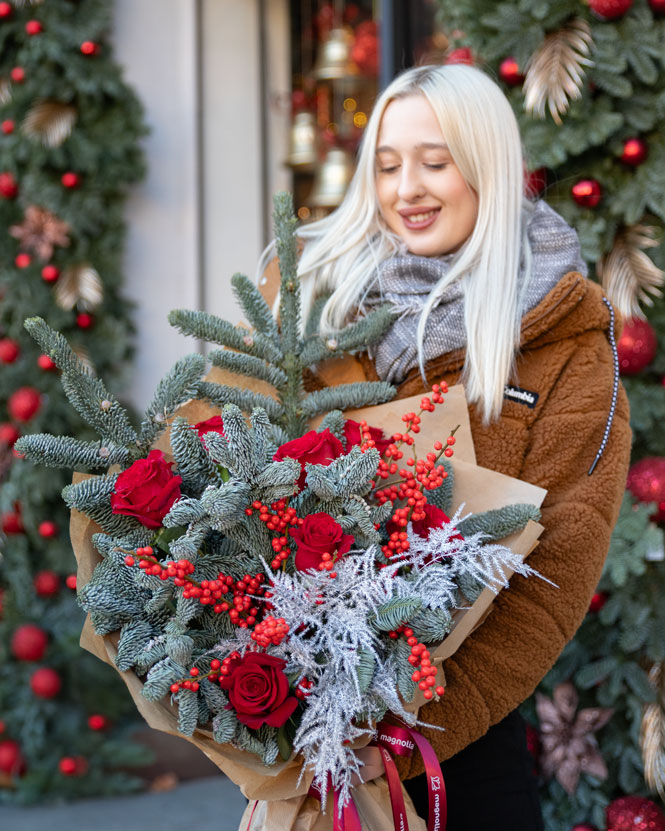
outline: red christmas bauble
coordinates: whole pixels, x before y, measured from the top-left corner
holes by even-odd
[[[71,574],[66,577],[65,582],[68,588],[75,591],[77,588],[77,574]]]
[[[623,163],[633,166],[638,166],[644,162],[648,155],[648,145],[642,138],[630,138],[624,144],[621,159]]]
[[[591,613],[598,613],[602,609],[606,602],[609,596],[607,592],[597,592],[592,596],[589,607],[588,611]]]
[[[637,318],[626,320],[617,343],[617,348],[620,366],[620,370],[623,375],[633,375],[640,372],[649,365],[656,355],[657,347],[657,337],[651,325],[645,320]]]
[[[5,740],[0,742],[0,771],[10,776],[21,775],[25,769],[25,763],[21,751],[20,746],[16,741],[10,740]]]
[[[657,503],[658,507],[657,513],[651,516],[652,521],[665,522],[665,457],[647,457],[633,464],[629,470],[626,487],[639,502],[646,503]]]
[[[47,265],[42,268],[41,275],[43,280],[50,283],[54,282],[58,279],[60,272],[56,266],[52,265]]]
[[[53,698],[58,695],[62,687],[62,681],[60,675],[53,669],[46,667],[42,667],[33,673],[30,680],[30,686],[34,694],[40,698],[49,699]]]
[[[77,756],[75,757],[62,757],[59,761],[58,766],[60,773],[66,776],[82,776],[88,771],[88,762],[86,758],[82,756]]]
[[[97,731],[101,731],[106,729],[109,725],[108,719],[104,715],[100,714],[91,714],[88,718],[87,722],[90,729]]]
[[[0,195],[5,198],[10,199],[15,197],[18,193],[18,186],[12,174],[8,172],[2,172],[0,175]]]
[[[543,192],[547,186],[547,169],[543,167],[530,171],[525,171],[524,179],[525,193],[527,197],[532,198],[539,197]]]
[[[11,639],[11,651],[13,655],[17,660],[28,661],[39,661],[44,657],[48,644],[48,637],[46,632],[37,625],[28,623],[20,625],[14,632]]]
[[[460,47],[451,51],[445,58],[444,63],[447,64],[456,64],[475,65],[475,61],[471,49],[467,47]]]
[[[0,2],[0,19],[5,19],[11,16],[13,9],[10,3],[6,2]]]
[[[76,188],[80,183],[80,178],[78,174],[74,172],[70,171],[65,173],[61,176],[61,181],[63,186],[70,189]]]
[[[13,446],[20,436],[18,429],[12,424],[8,422],[0,423],[0,443],[6,446]]]
[[[37,359],[37,364],[39,368],[45,371],[52,371],[57,369],[57,365],[49,356],[45,354],[40,354]]]
[[[665,0],[649,0],[649,5],[655,14],[665,14]]]
[[[516,86],[521,84],[524,80],[524,76],[520,71],[517,61],[512,57],[506,57],[501,63],[499,67],[499,76],[505,83],[511,86]]]
[[[13,68],[10,72],[10,79],[16,83],[22,83],[25,79],[25,71],[22,67],[18,66]]]
[[[9,134],[13,133],[15,126],[15,122],[10,119],[5,119],[0,126],[1,130],[2,130],[3,134]]]
[[[583,823],[577,824],[572,827],[571,831],[598,831],[597,827],[589,823]]]
[[[629,796],[618,798],[609,804],[606,811],[607,825],[607,831],[665,831],[665,815],[660,807],[652,801],[640,796]]]
[[[17,389],[11,396],[8,401],[7,408],[13,419],[20,422],[26,422],[35,416],[40,409],[42,404],[42,397],[38,390],[28,386]]]
[[[81,43],[80,49],[81,53],[87,56],[92,56],[97,54],[99,48],[97,44],[92,41],[88,40]]]
[[[33,583],[36,594],[41,597],[50,597],[55,595],[59,592],[60,586],[60,577],[53,571],[44,570],[37,573],[34,578]]]
[[[0,362],[7,364],[11,364],[18,358],[20,351],[18,344],[13,340],[9,338],[0,339]]]
[[[84,312],[77,314],[76,320],[78,327],[85,330],[91,328],[94,324],[94,318],[91,314]]]
[[[30,266],[32,259],[30,255],[26,253],[19,253],[15,258],[15,264],[17,267],[22,269]]]
[[[589,4],[590,8],[595,15],[604,20],[614,20],[623,16],[632,6],[633,0],[589,0]]]
[[[28,20],[25,25],[25,30],[28,35],[36,35],[42,32],[43,30],[42,24],[37,20]]]
[[[18,511],[9,511],[4,513],[0,517],[0,524],[3,532],[7,535],[17,534],[25,532],[20,512]]]
[[[44,538],[52,538],[58,535],[59,530],[57,525],[54,521],[46,520],[40,523],[38,527],[38,533]]]
[[[576,203],[584,207],[596,207],[602,199],[602,189],[600,183],[594,179],[582,179],[575,183],[570,190],[573,198]]]

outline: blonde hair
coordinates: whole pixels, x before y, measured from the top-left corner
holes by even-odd
[[[396,78],[378,98],[365,131],[354,176],[341,206],[324,219],[300,228],[298,234],[305,244],[299,265],[305,318],[317,294],[331,292],[321,317],[321,332],[327,334],[343,326],[363,308],[363,301],[376,278],[380,264],[400,251],[402,240],[388,229],[380,214],[375,185],[375,154],[382,115],[391,100],[422,94],[433,108],[454,162],[478,200],[478,217],[471,235],[455,256],[447,273],[434,285],[421,314],[417,330],[419,365],[424,378],[423,341],[428,318],[446,288],[457,279],[463,279],[467,344],[463,378],[468,399],[478,406],[486,423],[500,415],[505,387],[512,371],[519,342],[522,302],[519,280],[521,252],[528,268],[531,260],[521,212],[529,207],[523,196],[523,159],[518,126],[511,108],[500,88],[478,69],[463,65],[413,67]]]

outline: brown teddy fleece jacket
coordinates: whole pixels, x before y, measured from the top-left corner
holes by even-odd
[[[548,489],[540,519],[545,529],[528,563],[559,587],[536,578],[513,577],[509,588],[500,593],[487,619],[444,664],[447,691],[440,701],[427,704],[420,712],[420,720],[443,726],[445,731],[423,730],[441,761],[451,757],[479,738],[527,698],[556,660],[581,623],[600,576],[625,487],[631,440],[627,397],[621,386],[607,445],[591,476],[588,472],[601,445],[610,409],[614,374],[612,350],[608,338],[610,315],[598,285],[571,271],[523,318],[521,351],[511,385],[532,395],[506,398],[499,420],[485,427],[475,407],[470,405],[470,417],[478,464]],[[426,366],[430,382],[445,380],[451,386],[459,381],[464,359],[463,349],[443,355]],[[427,390],[416,368],[398,388],[398,397],[405,397]],[[419,754],[410,759],[398,758],[402,778],[410,778],[424,771]],[[373,365],[365,354],[359,360],[367,380],[377,380]]]

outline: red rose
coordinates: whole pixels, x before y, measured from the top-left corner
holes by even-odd
[[[279,447],[272,459],[280,461],[288,457],[300,461],[302,472],[297,485],[301,490],[305,485],[306,480],[305,463],[327,466],[334,460],[344,454],[344,449],[340,441],[327,428],[320,432],[313,430],[308,432],[300,438],[288,442]]]
[[[199,422],[193,425],[193,429],[197,431],[199,436],[202,437],[209,432],[214,432],[224,436],[224,427],[222,418],[218,414],[204,421]]]
[[[297,544],[295,559],[296,568],[300,571],[312,569],[317,569],[322,560],[322,555],[327,552],[332,556],[336,553],[338,557],[348,552],[354,540],[353,536],[344,533],[342,527],[328,514],[323,512],[308,515],[301,526],[291,529],[290,534]]]
[[[171,471],[172,463],[166,461],[161,450],[152,450],[146,459],[139,459],[119,475],[111,501],[112,512],[134,517],[148,528],[157,529],[161,527],[161,521],[181,494],[180,487],[182,479]]]
[[[352,446],[360,446],[362,443],[362,435],[359,423],[353,420],[347,419],[344,425],[344,434],[347,446],[347,451],[350,451]],[[376,448],[382,457],[389,444],[393,443],[391,438],[386,438],[382,429],[369,426],[370,437],[374,440]]]
[[[283,659],[263,653],[249,652],[242,657],[231,661],[229,674],[219,681],[220,687],[228,692],[230,704],[226,709],[233,709],[239,721],[251,729],[257,729],[264,724],[275,727],[283,726],[298,706],[298,699],[290,694],[289,681],[283,670],[287,664]]]
[[[425,517],[421,519],[412,522],[412,528],[415,534],[425,539],[429,538],[429,533],[432,528],[440,528],[446,523],[450,521],[448,516],[440,509],[431,503],[426,503],[424,507]]]

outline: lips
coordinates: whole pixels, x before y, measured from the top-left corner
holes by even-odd
[[[435,221],[440,211],[440,208],[426,209],[419,208],[414,210],[413,208],[398,212],[400,215],[405,226],[409,230],[416,231],[423,230],[431,226]]]

